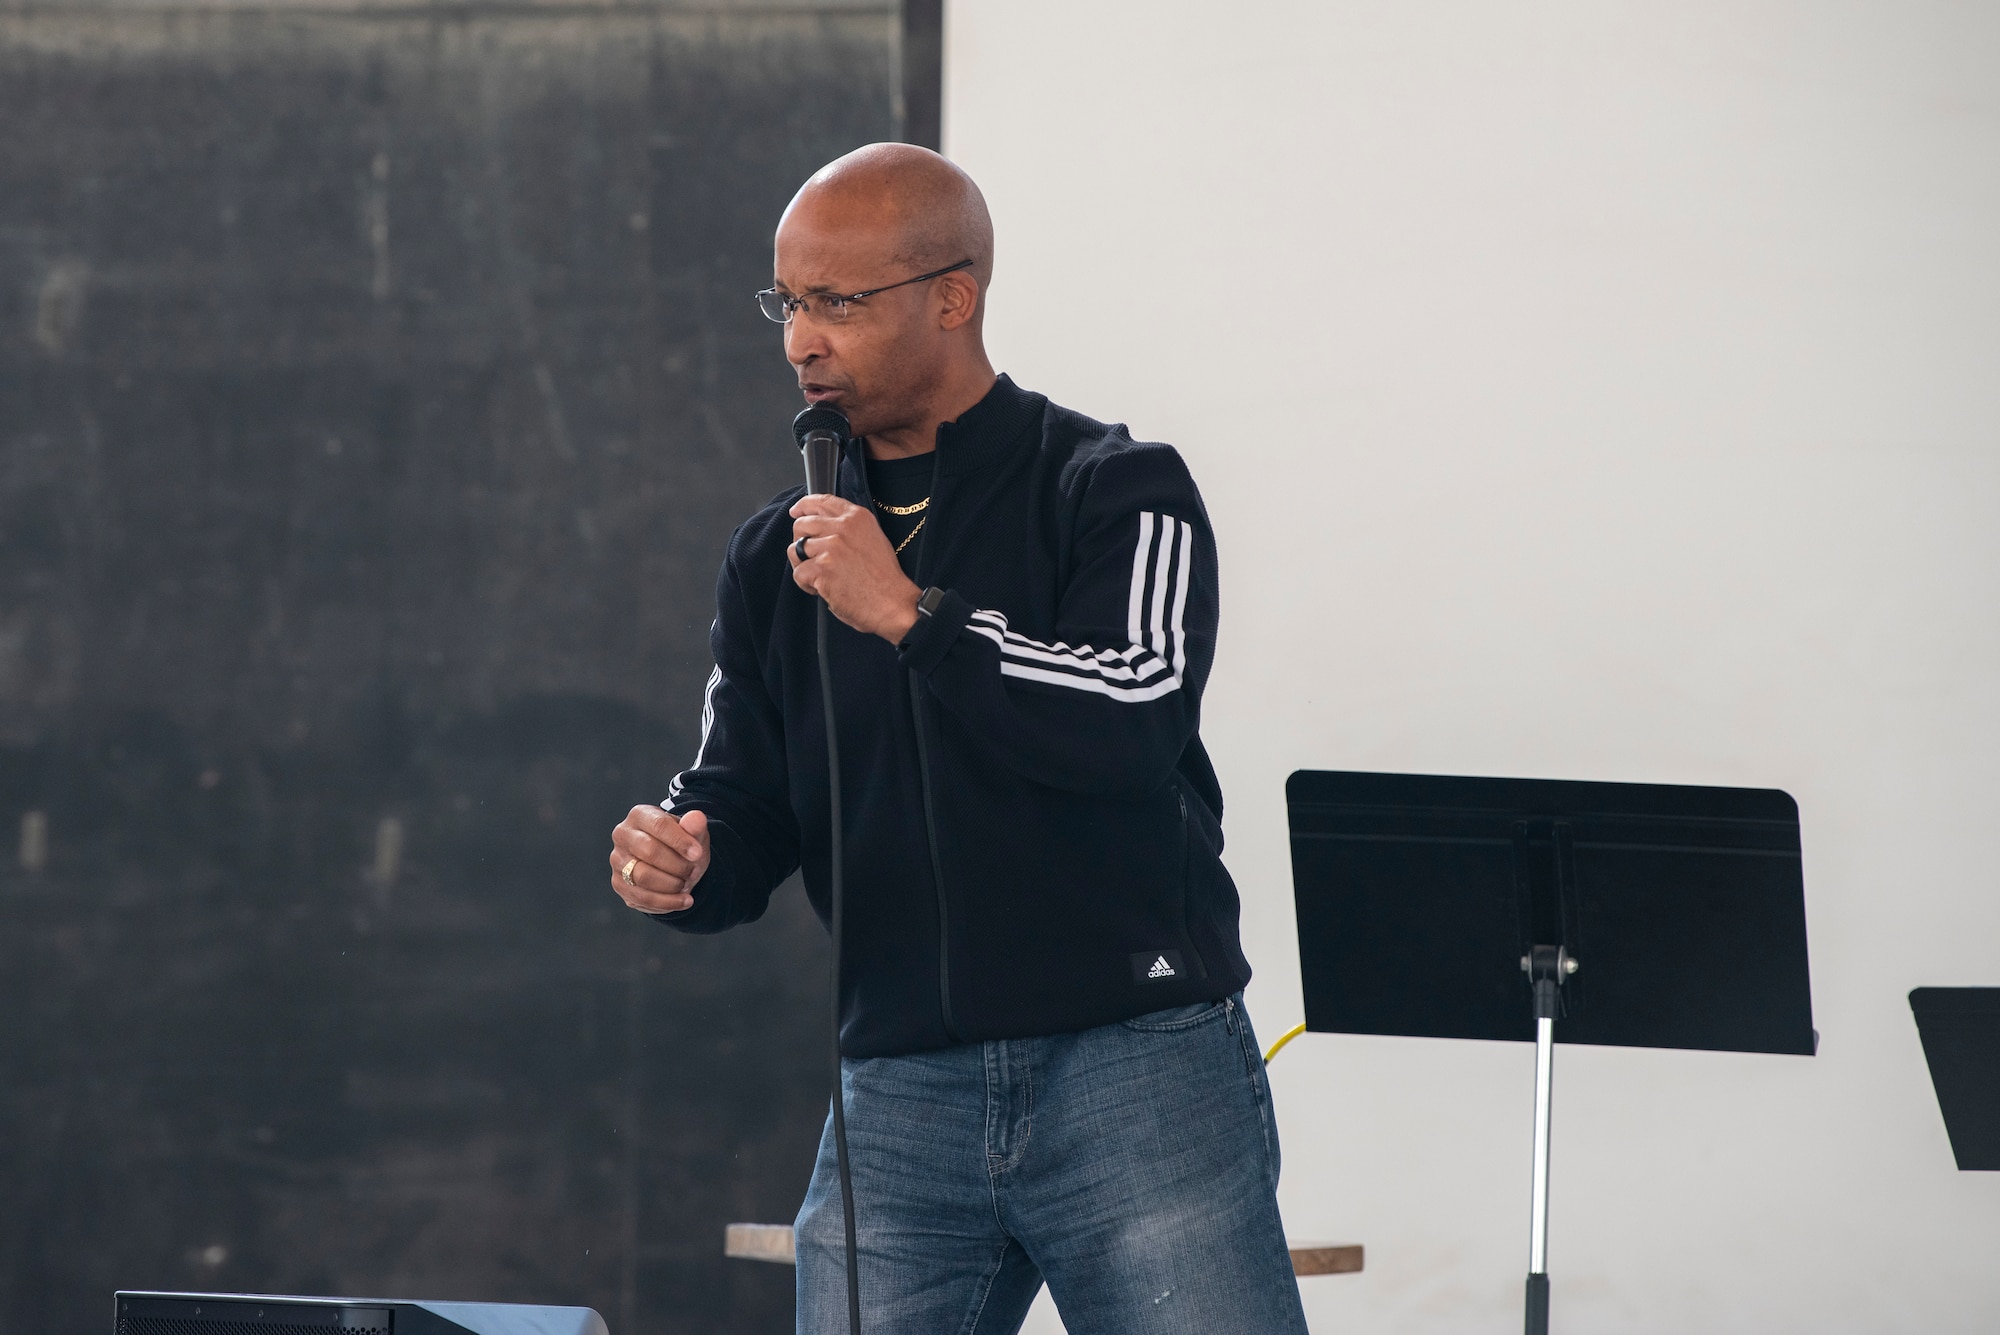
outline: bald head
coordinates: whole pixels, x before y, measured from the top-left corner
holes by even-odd
[[[969,259],[982,296],[992,276],[994,241],[991,220],[981,191],[967,174],[936,152],[906,143],[879,143],[861,147],[823,166],[802,186],[779,222],[780,233],[796,218],[856,238],[867,237],[881,247],[880,254],[894,268],[924,272]]]
[[[854,151],[821,168],[801,187],[777,225],[774,250],[774,288],[786,297],[863,295],[832,312],[808,304],[795,307],[785,327],[785,349],[809,403],[839,408],[876,458],[934,449],[939,423],[954,420],[989,392],[996,378],[982,342],[985,293],[993,268],[993,229],[984,199],[968,175],[936,153],[907,144],[875,144]]]

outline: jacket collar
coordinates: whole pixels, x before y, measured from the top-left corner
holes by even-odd
[[[1006,374],[1000,374],[986,396],[954,421],[940,424],[937,439],[940,475],[965,474],[1011,455],[1025,429],[1040,417],[1047,400],[1041,395],[1023,391]]]
[[[1044,395],[1021,390],[1005,373],[998,376],[989,393],[955,420],[939,424],[937,439],[937,474],[954,476],[969,473],[1011,455],[1023,432],[1039,419],[1048,401]],[[849,441],[843,463],[854,470],[866,495],[865,439],[857,437]]]

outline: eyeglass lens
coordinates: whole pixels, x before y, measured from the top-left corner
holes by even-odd
[[[789,297],[773,289],[766,289],[757,294],[758,303],[765,316],[774,322],[788,323],[797,309],[806,308],[815,320],[833,322],[841,320],[848,314],[849,302],[844,298],[833,294],[815,293],[799,297]]]

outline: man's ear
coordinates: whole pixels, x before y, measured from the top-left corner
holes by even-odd
[[[940,326],[947,331],[956,330],[970,321],[978,309],[979,289],[977,281],[967,272],[963,270],[941,276],[937,281],[943,299],[940,314]]]

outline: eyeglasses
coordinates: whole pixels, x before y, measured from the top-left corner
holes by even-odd
[[[799,310],[806,309],[815,321],[840,322],[847,317],[851,304],[889,290],[919,283],[971,267],[975,261],[967,259],[946,267],[875,289],[844,295],[825,293],[809,293],[799,296],[784,294],[774,288],[759,291],[756,295],[757,302],[764,315],[773,322],[788,324]]]

